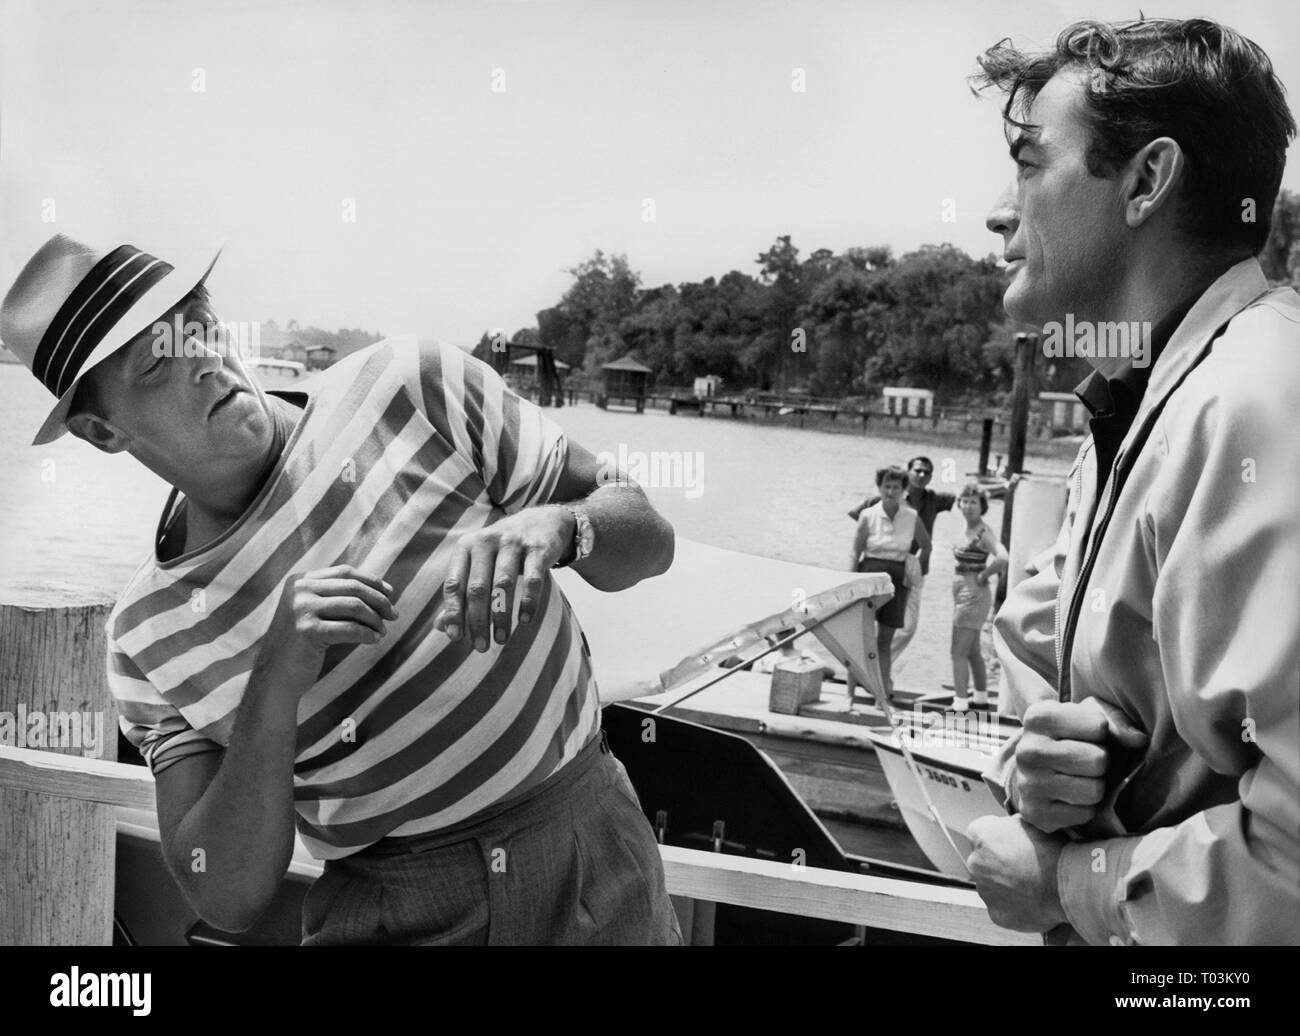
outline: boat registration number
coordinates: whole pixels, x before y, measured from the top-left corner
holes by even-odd
[[[966,779],[957,777],[951,774],[935,770],[921,764],[920,768],[929,780],[968,792],[970,791],[970,784]]]

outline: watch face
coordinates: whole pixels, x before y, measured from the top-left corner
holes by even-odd
[[[594,530],[589,520],[584,517],[580,523],[579,548],[579,555],[584,558],[592,553],[594,546]]]

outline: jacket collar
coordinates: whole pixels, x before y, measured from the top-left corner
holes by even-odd
[[[1220,328],[1268,290],[1269,286],[1257,258],[1250,257],[1234,265],[1213,282],[1187,313],[1152,366],[1150,381],[1142,409],[1146,411],[1157,402],[1164,400],[1192,366],[1197,362]]]
[[[1125,396],[1129,397],[1127,403],[1135,414],[1138,406],[1130,401],[1141,399],[1146,389],[1151,367],[1138,368],[1130,360],[1109,379],[1095,369],[1074,389],[1074,393],[1087,409],[1093,418],[1110,416],[1126,405]]]
[[[1149,414],[1162,405],[1188,372],[1201,360],[1222,327],[1249,305],[1270,289],[1257,258],[1251,257],[1236,263],[1211,284],[1187,313],[1153,363],[1148,384],[1135,419],[1120,449],[1120,457],[1126,456],[1136,437],[1140,435]]]

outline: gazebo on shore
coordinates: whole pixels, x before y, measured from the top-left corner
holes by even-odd
[[[529,388],[536,390],[538,405],[563,407],[563,393],[562,372],[569,370],[571,366],[558,360],[552,347],[533,344],[508,343],[504,349],[493,349],[489,354],[488,361],[495,370],[503,376],[510,374],[523,377]]]
[[[605,409],[611,401],[623,405],[633,405],[639,414],[644,411],[649,379],[652,373],[651,368],[642,363],[633,351],[613,361],[602,365],[603,388],[596,400],[598,406]]]
[[[537,393],[540,400],[544,395],[548,398],[560,395],[564,376],[572,366],[552,356],[550,358],[554,365],[554,374],[550,376],[549,389],[544,387],[547,383],[546,362],[539,352],[531,352],[525,355],[511,358],[509,365],[510,373],[519,379],[521,388]]]

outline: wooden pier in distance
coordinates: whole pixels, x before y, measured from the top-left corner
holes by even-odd
[[[612,395],[574,388],[566,391],[570,405],[585,397],[603,408],[611,405],[627,407],[641,414],[647,409],[667,410],[670,415],[686,414],[728,417],[732,419],[793,417],[801,428],[807,418],[844,423],[857,423],[864,434],[872,427],[888,426],[896,428],[941,429],[969,433],[972,428],[981,429],[986,421],[991,421],[997,436],[1007,435],[1010,420],[1004,412],[962,407],[935,407],[928,416],[886,413],[882,410],[845,406],[838,399],[797,395],[753,394],[742,396],[696,396],[688,390],[676,389],[650,390],[638,395]]]

